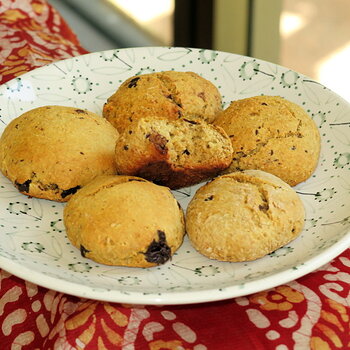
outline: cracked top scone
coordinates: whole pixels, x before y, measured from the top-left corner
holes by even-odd
[[[161,185],[167,186],[174,189],[193,185],[216,175],[230,165],[232,158],[232,148],[230,140],[224,131],[220,128],[207,123],[199,119],[195,120],[183,118],[173,121],[148,118],[143,118],[131,124],[121,133],[116,145],[116,158],[117,170],[119,174],[140,176]]]
[[[68,200],[72,194],[98,175],[105,174],[114,174],[116,170],[114,151],[118,136],[118,132],[108,121],[89,111],[77,108],[58,106],[46,106],[33,109],[12,120],[5,129],[0,139],[0,169],[3,174],[10,179],[20,192],[30,196],[64,202]]]
[[[320,150],[320,136],[317,126],[308,114],[299,105],[277,96],[257,96],[231,102],[233,103],[216,118],[214,124],[223,128],[230,137],[233,147],[233,160],[228,171],[251,169],[258,169],[269,172],[279,177],[292,186],[308,179],[314,171],[318,162]]]
[[[210,258],[225,261],[238,262],[254,260],[260,258],[289,243],[299,235],[304,225],[304,207],[297,193],[288,185],[280,179],[273,175],[259,170],[248,170],[241,172],[237,172],[220,176],[199,189],[195,194],[188,207],[186,215],[186,230],[192,244],[202,254]]]
[[[135,76],[126,80],[111,97],[109,97],[103,108],[103,116],[115,126],[120,132],[126,128],[132,121],[145,117],[149,117],[161,119],[175,120],[184,116],[188,118],[194,117],[203,119],[208,122],[212,122],[216,116],[222,109],[221,100],[221,96],[215,85],[193,72],[186,72],[166,71]]]
[[[182,243],[185,231],[183,211],[168,188],[156,185],[144,179],[129,176],[114,175],[110,176],[101,176],[92,181],[73,196],[69,201],[64,209],[64,224],[66,228],[68,237],[72,244],[80,250],[82,256],[103,264],[136,267],[148,267],[160,265],[169,260]]]

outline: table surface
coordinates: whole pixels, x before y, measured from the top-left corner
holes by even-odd
[[[201,350],[212,349],[274,349],[278,350],[295,349],[350,349],[350,248],[321,268],[297,280],[260,293],[229,300],[201,304],[169,306],[133,306],[82,299],[43,288],[16,277],[0,269],[0,329],[1,349],[149,349],[153,350],[168,349],[180,350],[185,349]],[[78,39],[58,12],[44,0],[0,0],[0,84],[4,83],[28,71],[55,61],[87,53],[80,45]]]

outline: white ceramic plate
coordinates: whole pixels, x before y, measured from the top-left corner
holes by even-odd
[[[305,229],[295,241],[261,259],[246,263],[232,263],[210,260],[202,256],[193,249],[187,239],[171,261],[160,267],[143,269],[103,266],[82,257],[67,239],[62,220],[62,211],[64,204],[28,197],[20,194],[4,176],[0,175],[0,266],[15,275],[47,288],[82,297],[117,302],[144,304],[184,304],[218,300],[250,294],[282,284],[307,274],[334,258],[349,246],[350,206],[350,150],[350,105],[337,95],[318,83],[289,69],[257,59],[216,51],[182,48],[149,47],[116,50],[94,53],[62,61],[34,70],[15,79],[0,87],[0,133],[13,118],[34,107],[52,104],[85,108],[100,114],[105,101],[125,79],[133,75],[165,70],[193,71],[212,81],[220,90],[226,107],[233,100],[261,94],[282,96],[302,106],[316,122],[322,136],[321,158],[316,172],[309,180],[296,188],[302,199],[307,211]],[[198,186],[173,192],[185,209],[188,202]]]

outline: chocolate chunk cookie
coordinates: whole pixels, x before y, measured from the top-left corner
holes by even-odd
[[[227,172],[249,169],[259,169],[276,175],[292,186],[304,181],[310,177],[317,166],[320,152],[320,137],[318,129],[311,117],[299,105],[277,96],[257,96],[235,101],[215,119],[214,124],[223,128],[230,137],[234,151],[231,165]]]
[[[56,106],[46,106],[31,110],[14,119],[5,129],[0,139],[0,169],[3,174],[10,179],[20,192],[30,196],[63,202],[67,200],[77,191],[96,176],[104,174],[116,174],[116,168],[114,151],[118,133],[114,127],[103,118],[91,112],[79,108]]]
[[[241,172],[236,172],[218,177],[198,190],[189,204],[186,215],[186,230],[193,245],[199,252],[210,258],[225,261],[237,262],[255,260],[268,254],[290,242],[298,236],[303,228],[305,215],[303,205],[297,193],[286,183],[272,174],[257,170],[248,170]]]
[[[165,71],[161,72],[147,74],[131,77],[124,82],[111,97],[109,97],[103,109],[103,116],[115,126],[120,132],[127,128],[131,122],[141,118],[148,117],[171,120],[176,120],[184,116],[187,118],[200,118],[211,123],[222,109],[221,102],[221,96],[215,85],[208,80],[192,72]]]
[[[231,164],[232,156],[232,148],[230,140],[224,131],[220,128],[207,123],[200,119],[195,120],[183,118],[173,121],[147,118],[143,118],[129,125],[127,129],[122,132],[116,146],[116,158],[117,170],[119,174],[133,175],[142,177],[161,185],[167,186],[174,189],[193,185],[216,175]]]
[[[64,210],[64,222],[68,237],[74,246],[80,250],[82,256],[103,264],[136,267],[149,267],[164,264],[170,259],[182,243],[185,231],[184,224],[184,215],[176,200],[168,188],[159,186],[141,178],[129,176],[114,175],[98,177],[76,193],[69,201]]]

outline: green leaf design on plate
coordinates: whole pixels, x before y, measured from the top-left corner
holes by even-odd
[[[64,80],[65,78],[65,77],[61,75],[47,74],[34,74],[30,76],[35,80],[44,81],[53,81]]]
[[[237,63],[242,60],[242,56],[233,54],[228,54],[224,57],[223,62],[226,63],[235,63],[233,62]]]
[[[35,216],[36,217],[41,219],[43,216],[43,212],[42,201],[36,198],[32,198],[31,205],[31,209],[32,209]]]
[[[92,55],[88,54],[87,55],[83,55],[81,56],[82,60],[86,67],[89,67],[92,60]]]
[[[58,66],[56,66],[62,69],[62,70],[66,72],[66,71],[71,72],[73,70],[74,64],[74,58],[70,58],[72,59],[68,59],[63,61],[63,65],[64,67],[62,68]]]
[[[111,67],[110,66],[106,66],[104,67],[92,68],[91,71],[97,74],[104,75],[117,75],[122,74],[128,71],[131,71],[131,68],[126,66],[119,67],[115,66]]]
[[[162,61],[174,61],[178,60],[191,53],[192,51],[191,49],[181,48],[182,49],[169,50],[169,52],[166,52],[158,56],[157,58]]]
[[[252,82],[251,84],[239,92],[239,93],[243,95],[248,94],[257,93],[261,93],[262,90],[273,83],[275,79],[275,77],[267,77],[267,78]]]
[[[61,259],[63,254],[63,250],[59,240],[55,237],[53,238],[51,238],[51,242],[52,250],[54,254],[52,254],[52,255],[56,261],[57,260]]]
[[[311,80],[307,80],[303,79],[302,82],[301,86],[303,87],[303,92],[307,97],[310,101],[318,106],[321,104],[320,95],[319,90],[322,89],[322,86],[318,83]]]
[[[36,96],[44,101],[49,102],[54,102],[54,103],[70,101],[71,99],[70,97],[58,94],[52,93],[45,93],[41,94],[39,94]]]
[[[115,93],[117,87],[113,88],[115,89],[109,89],[109,90],[102,93],[103,94],[96,95],[95,99],[99,100],[103,100],[105,102],[111,95]]]
[[[341,125],[337,126],[333,126],[332,125],[331,130],[334,136],[334,140],[335,139],[339,142],[347,146],[349,146],[350,144],[350,136],[348,131],[346,130],[348,127],[347,125],[343,126],[344,125]]]
[[[221,66],[223,70],[222,71],[222,77],[223,81],[227,87],[233,94],[237,93],[237,89],[236,78],[233,73],[232,70],[232,68],[228,65],[226,65],[222,64]]]

